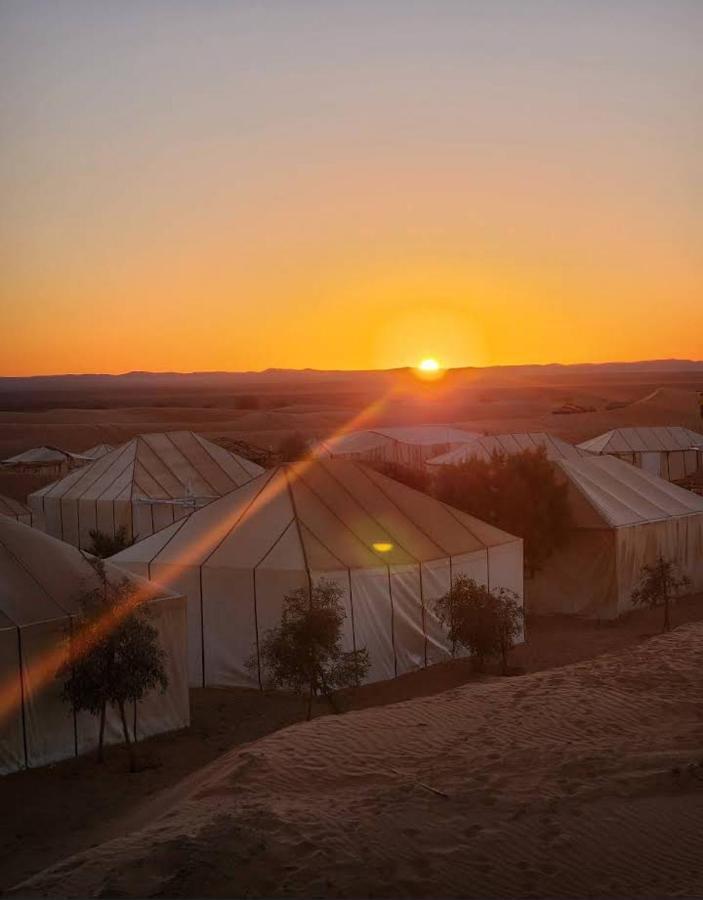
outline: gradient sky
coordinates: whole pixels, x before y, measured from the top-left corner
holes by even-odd
[[[167,0],[0,2],[0,374],[151,370],[261,369],[269,366],[357,368],[410,365],[431,354],[448,366],[703,356],[701,184],[703,180],[703,3],[698,0],[512,0],[400,2]]]

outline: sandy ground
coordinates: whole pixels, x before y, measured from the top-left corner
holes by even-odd
[[[0,844],[3,848],[0,870],[0,891],[67,857],[148,825],[174,808],[180,808],[184,797],[197,790],[203,779],[220,778],[234,748],[246,744],[255,749],[261,745],[249,743],[302,720],[304,712],[300,699],[273,693],[261,694],[257,691],[208,689],[192,691],[192,727],[185,732],[153,738],[141,746],[142,771],[129,776],[122,748],[109,748],[107,763],[100,768],[90,757],[0,779],[0,808],[14,810],[11,816],[0,817]],[[372,726],[382,733],[395,730],[396,709],[384,705],[426,696],[429,710],[446,707],[448,723],[465,714],[453,702],[478,703],[487,743],[496,761],[509,751],[512,768],[506,779],[518,779],[520,764],[527,784],[546,776],[535,771],[529,754],[518,755],[502,744],[507,728],[516,729],[508,714],[517,701],[505,699],[501,691],[532,692],[531,676],[500,678],[494,673],[475,676],[468,661],[460,660],[380,684],[367,686],[336,698],[339,710],[355,710],[384,706],[377,714],[389,716],[385,726],[381,717]],[[554,668],[610,651],[625,653],[614,666],[627,668],[629,657],[660,628],[661,612],[639,611],[618,624],[598,625],[559,616],[528,620],[529,644],[515,649],[511,660],[514,670],[563,672],[569,680],[571,670]],[[431,753],[421,776],[414,770],[410,784],[405,773],[405,754],[387,748],[371,765],[369,784],[363,788],[364,795],[379,785],[377,769],[385,770],[390,794],[375,813],[396,821],[392,796],[408,793],[438,801],[448,799],[432,792],[431,787],[447,793],[447,784],[437,784],[426,774],[434,772]],[[294,858],[281,863],[277,851],[272,859],[279,881],[274,883],[261,868],[240,883],[236,878],[207,888],[211,894],[326,893],[323,882],[294,880],[286,889],[284,876],[298,865]],[[490,751],[474,745],[464,764],[478,804],[460,833],[475,830],[478,836],[476,809],[494,815],[500,766],[487,760]],[[348,786],[340,753],[363,745],[367,727],[355,712],[331,718],[358,723],[336,748],[315,750],[321,770],[340,765],[339,799],[332,784],[320,789],[333,805],[343,802]],[[392,891],[385,876],[363,888],[346,873],[346,886],[340,885],[339,894],[421,893],[430,886],[429,876],[407,885],[401,880]],[[679,603],[674,615],[674,622],[703,620],[703,596]],[[550,721],[544,720],[544,747],[535,744],[533,754],[553,759],[560,740],[560,728],[552,735]],[[496,689],[504,723],[493,734],[490,690]],[[198,893],[195,872],[183,890],[170,881],[165,895]],[[137,894],[154,892],[148,876],[143,885],[136,881],[126,891]],[[413,853],[421,859],[430,835],[418,839]],[[528,705],[535,715],[542,715],[542,692]],[[286,791],[298,788],[297,775],[280,798],[283,809],[291,802]],[[433,837],[428,847],[428,874],[436,864]],[[595,690],[583,713],[598,709],[599,690]],[[317,716],[333,714],[328,704],[320,700],[315,711]],[[660,670],[667,674],[673,665],[668,657],[664,666],[657,660],[652,677]],[[296,747],[294,742],[286,752],[292,759],[310,750]],[[257,828],[253,831],[265,844],[276,839]],[[353,817],[343,828],[351,834],[360,826]],[[62,892],[62,876],[46,891],[53,893]],[[405,850],[415,839],[411,833],[401,838]],[[322,855],[319,879],[330,864]],[[419,810],[411,814],[421,822],[426,814]],[[523,803],[521,790],[513,797],[515,804]],[[591,755],[588,742],[578,753]],[[411,817],[406,824],[412,833],[416,821]],[[324,876],[336,882],[336,869]],[[521,719],[528,710],[512,710]],[[598,757],[594,755],[593,771],[598,772]],[[397,836],[392,832],[383,839],[395,841]],[[428,785],[418,789],[412,778]],[[559,777],[561,762],[555,768],[554,779]],[[450,894],[457,890],[442,880]],[[490,860],[488,844],[481,852]],[[530,800],[541,809],[538,795]],[[598,733],[598,726],[593,722],[588,729]],[[237,828],[248,832],[248,825],[240,823]],[[486,764],[484,788],[479,788]],[[475,714],[467,711],[469,726]],[[402,727],[398,733],[399,739],[406,733]],[[688,762],[688,750],[680,749]],[[314,783],[306,788],[315,794]],[[180,864],[173,863],[173,876]],[[501,809],[509,802],[503,796]],[[353,852],[362,854],[361,844]],[[76,892],[85,890],[82,881]]]

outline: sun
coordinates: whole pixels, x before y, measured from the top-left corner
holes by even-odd
[[[421,372],[431,373],[439,371],[440,367],[439,362],[434,358],[425,358],[419,363],[418,368]]]

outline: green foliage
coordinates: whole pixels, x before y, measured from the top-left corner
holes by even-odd
[[[544,447],[515,454],[496,453],[489,460],[475,459],[456,466],[442,466],[435,485],[435,495],[443,501],[523,539],[526,571],[530,576],[540,570],[552,553],[567,541],[572,518],[568,500],[568,484],[559,482],[553,466],[548,459]]]
[[[125,525],[115,529],[114,536],[97,530],[91,530],[89,534],[92,542],[88,552],[97,557],[103,559],[110,557],[115,554],[134,544],[137,539],[137,535],[129,539]]]
[[[309,451],[309,442],[300,432],[293,432],[282,439],[278,447],[278,453],[282,463],[298,461],[307,458]]]
[[[342,592],[335,583],[322,579],[309,592],[302,587],[284,597],[280,624],[266,633],[260,643],[259,652],[261,664],[273,684],[308,696],[308,718],[310,717],[312,697],[318,695],[328,695],[335,690],[360,683],[370,667],[368,652],[364,649],[348,652],[343,651],[341,645],[341,628],[346,615],[342,602]],[[256,668],[256,657],[249,661],[250,668]]]
[[[432,480],[430,474],[423,468],[416,468],[392,462],[380,462],[372,464],[375,469],[385,475],[405,485],[422,492],[429,493],[431,488]]]
[[[92,564],[98,577],[98,585],[82,593],[77,600],[80,612],[74,624],[71,657],[56,675],[63,680],[62,698],[77,712],[84,710],[100,717],[99,756],[101,760],[106,709],[109,704],[119,709],[126,743],[130,752],[130,769],[134,770],[135,762],[126,722],[125,705],[129,702],[137,703],[150,691],[157,688],[163,693],[169,684],[164,666],[164,654],[158,642],[158,632],[149,620],[149,611],[135,601],[136,586],[125,578],[114,584],[108,579],[103,561],[95,560]]]
[[[453,581],[449,591],[435,602],[434,606],[437,617],[447,630],[452,646],[452,654],[456,653],[457,646],[462,646],[474,657],[477,670],[482,671],[486,659],[496,656],[501,656],[503,673],[507,672],[507,653],[514,644],[514,640],[521,632],[523,612],[516,595],[511,591],[501,588],[491,590],[465,575],[459,575]]]
[[[632,592],[631,599],[634,604],[647,606],[653,608],[660,606],[664,606],[664,619],[662,631],[670,631],[670,600],[690,585],[690,580],[684,575],[679,575],[675,562],[665,559],[660,555],[654,563],[643,567],[638,587]]]

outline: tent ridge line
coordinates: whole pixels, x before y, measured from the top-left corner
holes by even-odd
[[[355,497],[343,482],[331,472],[321,460],[320,463],[325,471],[334,482],[338,484],[347,495],[352,498],[353,502],[358,506],[374,521],[385,531],[394,538],[397,545],[404,552],[413,560],[417,563],[420,560],[400,542],[396,539],[391,528],[383,525],[380,521],[359,499]],[[353,466],[356,471],[363,471],[363,466],[355,462],[350,462],[349,465]],[[400,511],[404,518],[408,520],[408,516]],[[373,486],[374,482],[366,476]],[[388,565],[388,563],[381,562],[382,565]]]
[[[113,463],[102,470],[92,482],[91,482],[74,498],[76,502],[80,501],[85,495],[88,490],[96,485],[100,480],[104,476],[113,468],[111,467],[119,461],[119,455],[113,462]],[[111,482],[96,495],[96,500],[102,497],[106,492],[122,474],[127,471],[134,460],[128,460],[127,464]],[[94,464],[90,464],[85,468],[88,470],[92,469]],[[80,478],[77,482],[69,487],[75,488]],[[65,492],[61,496],[62,500],[65,496]],[[94,462],[98,463],[102,460],[97,460]]]
[[[378,489],[400,513],[404,519],[408,520],[419,532],[425,536],[432,545],[443,554],[447,556],[447,549],[440,544],[432,537],[418,524],[411,520],[409,516],[387,492],[383,487],[381,483],[371,476],[365,468],[364,474],[368,481],[375,485]],[[421,494],[421,492],[404,485],[404,487]],[[383,473],[376,473],[380,475]]]
[[[172,468],[157,451],[146,439],[148,435],[139,435],[138,442],[142,442],[154,456],[173,477],[176,482],[185,489],[185,485]],[[139,461],[146,472],[165,490],[167,490],[156,476],[152,474],[148,468],[140,458]],[[167,492],[169,499],[178,499],[171,492]],[[188,462],[187,457],[181,452],[181,456]],[[170,440],[171,445],[177,450],[179,449]],[[135,453],[135,464],[139,457]],[[167,431],[160,434],[168,435]]]
[[[151,559],[147,561],[148,572],[157,558],[176,536],[184,526],[190,516],[185,515],[182,520],[171,536],[161,548],[160,547]],[[168,524],[153,534],[158,534],[162,531],[173,526],[179,520],[175,520],[174,522]]]
[[[190,432],[201,447],[232,483],[236,485],[232,478],[221,463],[215,457],[205,444],[210,442],[206,439],[201,437],[198,433]],[[238,455],[226,450],[225,448],[221,448],[223,452],[228,453],[230,457],[245,474],[249,481],[258,476],[253,476],[249,473],[241,462]]]
[[[368,552],[372,552],[361,537],[356,533],[324,499],[299,473],[297,477],[325,509],[327,509],[332,516],[339,521],[343,528],[350,533],[355,540]],[[381,566],[386,564],[379,560]],[[346,568],[352,569],[352,567],[345,565]],[[309,529],[313,535],[312,529]]]
[[[300,524],[297,509],[290,482],[289,473],[289,467],[285,466],[283,472],[292,509],[294,519],[302,552],[308,581],[310,604],[312,608],[312,579],[307,552],[300,528]]]
[[[15,560],[16,564],[30,577],[51,602],[55,604],[65,615],[70,615],[69,611],[53,596],[45,586],[34,574],[27,566],[24,561],[13,552],[1,538],[0,545],[11,558]],[[54,621],[54,619],[49,619],[48,621]],[[17,627],[23,627],[18,624]]]
[[[182,433],[194,438],[194,433],[186,431],[184,432],[164,432],[165,437],[178,453],[180,453],[189,465],[196,471],[215,493],[215,496],[221,496],[220,492],[204,474],[200,473],[196,465],[187,454],[185,449],[179,447],[171,436],[173,434]],[[229,481],[236,485],[230,477]],[[182,483],[181,479],[178,480]]]
[[[106,457],[104,457],[86,466],[82,469],[76,470],[77,477],[68,484],[64,484],[64,490],[60,493],[54,493],[51,489],[59,486],[71,478],[71,473],[60,479],[48,486],[45,496],[60,500],[64,497],[67,491],[79,485],[85,476],[91,473]],[[116,463],[120,458],[129,449],[131,441],[116,450],[117,454],[114,460],[108,465],[100,469],[100,473],[96,478],[88,487],[94,484],[110,469],[112,464]]]
[[[277,470],[273,469],[268,477],[247,504],[228,530],[199,564],[203,568],[218,549],[219,549],[227,538],[236,528],[263,491],[269,484],[272,480]],[[240,490],[248,485],[244,485],[235,490]],[[224,497],[231,496],[228,494],[224,495]]]

